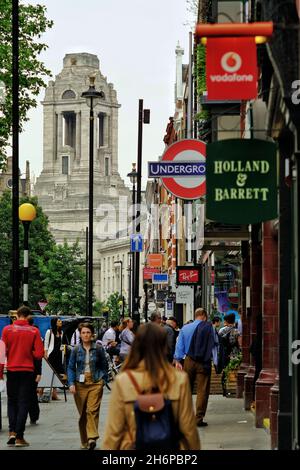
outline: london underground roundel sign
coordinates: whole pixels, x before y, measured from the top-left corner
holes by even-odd
[[[206,178],[205,174],[206,170],[206,146],[205,142],[193,139],[185,139],[176,142],[166,149],[165,153],[163,154],[161,162],[172,162],[172,165],[169,165],[168,176],[160,176],[163,184],[168,191],[178,198],[183,199],[191,200],[200,198],[206,194]],[[171,176],[173,174],[176,176]]]

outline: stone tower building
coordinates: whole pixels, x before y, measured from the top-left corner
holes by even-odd
[[[97,56],[89,53],[75,53],[65,55],[62,70],[56,77],[54,81],[50,81],[45,93],[45,98],[42,103],[44,108],[43,169],[35,185],[35,192],[42,207],[49,218],[51,230],[57,242],[61,243],[66,239],[70,244],[78,239],[83,248],[85,247],[85,233],[88,226],[89,192],[89,109],[85,99],[80,96],[89,88],[89,76],[95,76],[95,89],[103,92],[103,97],[94,109],[94,261],[94,280],[96,297],[103,299],[115,290],[118,290],[117,282],[110,282],[111,287],[104,292],[102,285],[107,274],[103,272],[100,276],[101,245],[105,239],[115,238],[116,232],[125,228],[128,219],[127,204],[131,200],[130,191],[125,185],[118,172],[118,113],[119,105],[116,92],[113,87],[101,73]],[[124,268],[127,268],[127,254],[129,250],[129,241],[125,236],[123,246],[118,255],[124,262]],[[126,271],[124,270],[124,289],[126,289]],[[111,278],[114,273],[108,273]]]

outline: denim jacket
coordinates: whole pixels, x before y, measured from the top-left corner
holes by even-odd
[[[95,343],[92,343],[90,349],[89,364],[93,382],[97,382],[102,379],[106,382],[107,380],[108,369],[108,365],[103,348]],[[74,347],[71,353],[67,371],[68,381],[68,385],[70,386],[75,384],[75,381],[79,382],[79,378],[81,374],[84,374],[85,366],[85,359],[86,351],[81,344]]]

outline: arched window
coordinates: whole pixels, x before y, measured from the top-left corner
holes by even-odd
[[[75,99],[76,97],[75,93],[73,92],[75,91],[68,89],[70,90],[67,90],[63,93],[62,98],[63,99]]]

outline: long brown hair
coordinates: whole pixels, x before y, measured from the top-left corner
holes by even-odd
[[[143,359],[145,365],[145,369],[150,379],[153,388],[157,388],[162,392],[166,392],[175,378],[175,372],[173,368],[167,360],[167,333],[164,328],[152,322],[139,326],[128,357],[125,362],[122,371],[129,369],[137,369],[139,364]]]

